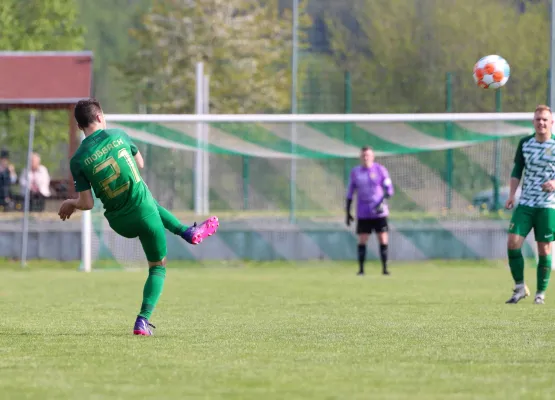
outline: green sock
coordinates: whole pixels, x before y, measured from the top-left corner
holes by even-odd
[[[546,256],[539,256],[537,271],[537,292],[543,292],[547,289],[550,277],[551,272],[552,258],[550,254]]]
[[[514,249],[516,250],[509,249],[508,252],[509,265],[513,279],[515,282],[515,284],[524,283],[524,259],[522,255],[521,249]]]
[[[167,230],[179,236],[183,231],[187,229],[187,226],[181,223],[173,214],[163,207],[157,204],[158,210],[164,226]]]
[[[161,266],[154,266],[149,268],[149,275],[146,281],[143,292],[143,301],[139,315],[147,319],[150,319],[152,313],[157,303],[162,292],[166,273],[165,267]]]

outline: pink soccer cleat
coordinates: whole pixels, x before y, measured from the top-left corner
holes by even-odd
[[[219,222],[218,217],[214,216],[209,218],[198,226],[196,222],[190,227],[184,231],[181,235],[187,242],[193,245],[196,245],[202,242],[205,238],[213,235],[217,230],[219,226]]]

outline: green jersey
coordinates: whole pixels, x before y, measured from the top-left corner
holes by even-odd
[[[519,203],[520,205],[538,208],[548,208],[555,209],[555,192],[543,192],[541,185],[549,180],[555,179],[555,136],[553,135],[546,141],[541,143],[536,140],[534,135],[530,135],[520,140],[514,160],[515,164],[511,176],[520,179],[524,170],[524,175]]]
[[[124,131],[117,129],[108,129],[97,131],[84,139],[70,161],[70,167],[77,193],[91,189],[104,206],[106,218],[110,221],[132,214],[146,217],[157,210],[156,204],[146,184],[143,182],[134,158],[139,151]]]

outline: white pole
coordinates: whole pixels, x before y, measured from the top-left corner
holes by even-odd
[[[91,209],[86,211],[82,211],[82,230],[81,234],[82,240],[82,261],[80,271],[87,272],[91,272],[92,266],[92,226]]]
[[[298,61],[298,12],[299,4],[298,0],[293,0],[293,10],[292,33],[292,74],[291,97],[291,110],[292,114],[297,114],[297,93],[296,95],[297,87]]]
[[[292,72],[291,95],[291,114],[297,114],[297,81],[298,59],[298,0],[293,0],[293,8],[292,45]],[[295,222],[296,196],[296,178],[297,164],[296,159],[294,156],[291,160],[290,183],[290,221]],[[297,132],[295,121],[291,125],[291,149],[293,156],[296,152]]]
[[[21,260],[21,266],[25,267],[27,264],[28,230],[29,226],[30,191],[29,178],[29,172],[31,168],[31,161],[33,149],[36,116],[35,115],[35,111],[31,111],[29,122],[29,135],[28,142],[27,163],[25,171],[27,184],[25,185],[24,200],[24,211],[23,222],[22,237]]]
[[[203,191],[202,187],[203,183],[203,161],[202,138],[203,124],[199,122],[196,124],[197,146],[195,160],[195,167],[194,178],[195,176],[194,189],[195,197],[194,206],[196,215],[202,215],[202,203]],[[204,82],[203,66],[203,62],[198,62],[196,66],[196,87],[195,110],[197,115],[203,114],[203,80]]]
[[[550,33],[550,59],[549,82],[549,106],[553,109],[555,106],[555,46],[555,0],[551,0],[550,17],[550,22],[551,26]],[[555,246],[552,246],[552,269],[555,269]],[[538,254],[536,254],[536,260],[538,260]],[[534,246],[534,248],[537,253],[537,250]]]
[[[91,272],[92,268],[92,213],[91,209],[86,211],[82,211],[81,216],[81,247],[82,251],[81,258],[81,264],[79,270],[85,272]],[[81,141],[86,137],[81,131]]]
[[[204,147],[203,168],[203,214],[207,216],[210,211],[209,202],[210,162],[209,163],[210,152]],[[203,113],[208,115],[209,111],[209,86],[210,78],[208,75],[204,75],[203,86],[203,98],[204,102],[203,107]],[[203,137],[205,146],[208,146],[209,140],[210,126],[207,124],[203,124]]]
[[[550,20],[551,24],[550,37],[550,70],[549,83],[550,91],[549,95],[550,103],[550,107],[555,107],[555,86],[554,88],[555,80],[555,18],[555,0],[551,0],[551,11]]]
[[[555,0],[551,0],[550,17],[550,59],[549,82],[549,106],[553,109],[555,106],[555,46]],[[555,246],[552,246],[552,269],[555,269]],[[536,260],[538,257],[536,254]]]

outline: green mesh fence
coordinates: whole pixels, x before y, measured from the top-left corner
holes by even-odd
[[[454,212],[466,212],[475,206],[481,191],[494,190],[496,182],[502,187],[508,180],[517,143],[521,137],[533,131],[531,123],[497,122],[468,122],[454,123],[432,122],[394,123],[373,122],[345,123],[296,123],[297,141],[292,154],[291,123],[220,123],[208,125],[209,137],[206,147],[209,151],[210,209],[220,211],[238,211],[296,213],[311,215],[337,215],[342,212],[347,178],[351,168],[357,164],[360,146],[373,146],[378,161],[388,168],[396,185],[398,195],[390,201],[397,212],[441,212],[448,209]],[[140,145],[146,160],[144,179],[160,201],[172,209],[192,210],[194,201],[194,179],[196,139],[196,125],[192,123],[114,123],[111,125],[125,129]],[[295,204],[290,204],[291,166],[293,158],[296,164],[295,189]]]

